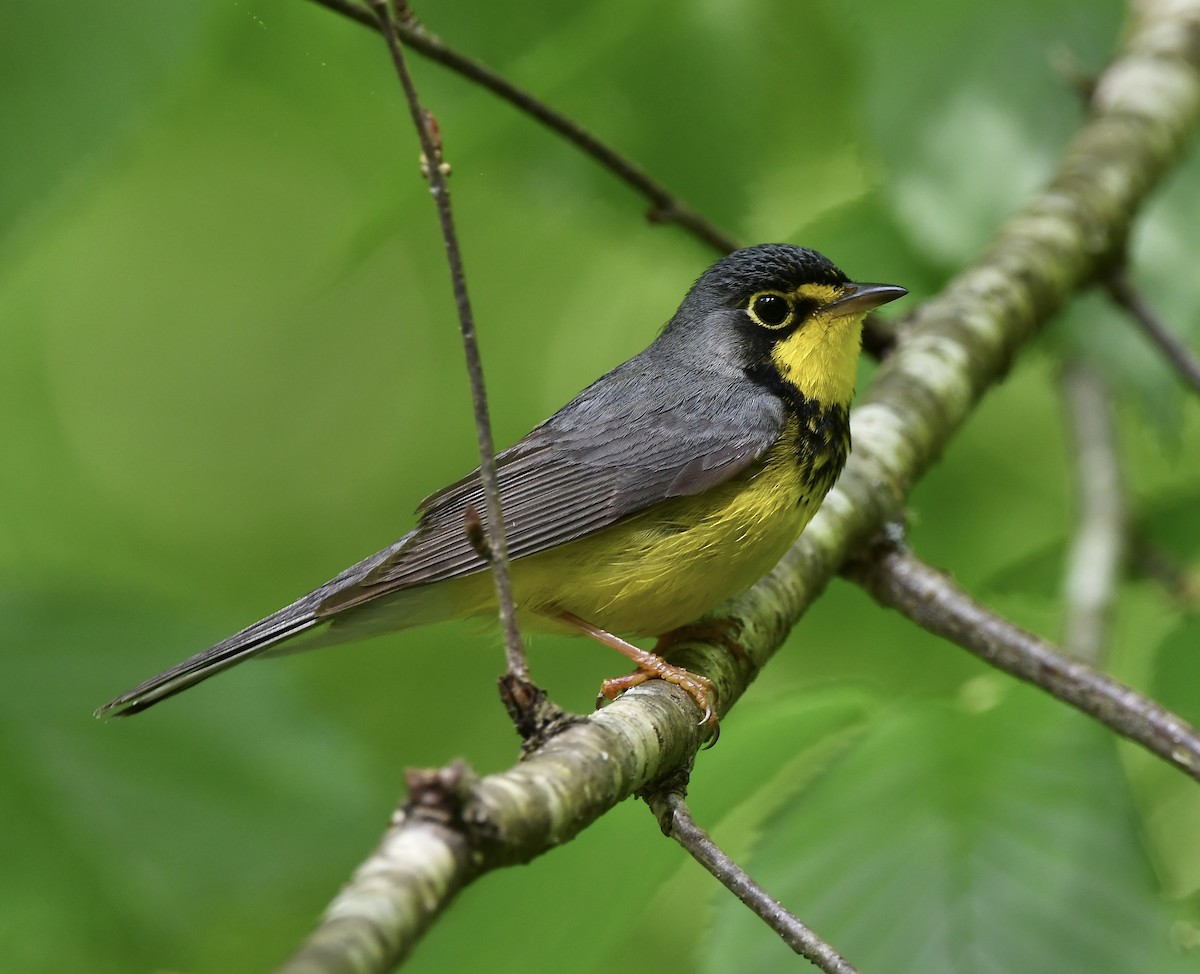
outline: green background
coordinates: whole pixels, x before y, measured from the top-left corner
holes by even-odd
[[[407,768],[466,758],[482,773],[509,766],[518,744],[495,695],[503,658],[497,635],[458,623],[237,670],[134,720],[98,724],[91,710],[125,688],[292,599],[408,530],[419,498],[476,465],[465,373],[433,207],[417,171],[417,148],[383,44],[368,31],[301,0],[123,4],[80,11],[19,0],[0,7],[0,511],[0,968],[16,971],[260,971],[285,958],[384,827]],[[1075,715],[874,606],[857,588],[835,581],[699,759],[692,795],[698,819],[794,910],[866,971],[1194,971],[1200,935],[1200,788]],[[856,278],[904,283],[919,301],[983,248],[999,222],[1044,182],[1082,111],[1058,64],[1102,67],[1119,35],[1122,11],[1114,0],[966,5],[957,2],[467,3],[417,8],[436,32],[583,122],[745,241],[786,240],[818,247]],[[511,108],[435,65],[414,59],[414,73],[444,135],[499,444],[509,444],[600,373],[645,346],[713,255],[677,229],[645,223],[643,200]],[[1083,296],[1018,362],[910,499],[915,549],[991,604],[1051,639],[1060,631],[1060,572],[1072,515],[1072,483],[1055,375],[1064,353],[1097,361],[1115,386],[1130,503],[1162,545],[1193,565],[1200,547],[1200,410],[1122,318],[1095,295]],[[628,801],[574,842],[527,867],[489,876],[465,893],[412,957],[410,971],[598,970],[778,970],[788,952],[663,837],[643,805]],[[1200,722],[1200,626],[1149,581],[1126,583],[1116,613],[1111,669]],[[1200,176],[1194,154],[1149,206],[1133,240],[1133,276],[1167,320],[1195,345],[1200,331],[1195,275]],[[532,672],[564,706],[584,710],[619,663],[589,642],[543,637],[531,646]]]

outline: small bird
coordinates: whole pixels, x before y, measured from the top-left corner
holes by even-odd
[[[850,447],[849,412],[865,314],[908,293],[895,285],[853,283],[832,262],[813,250],[785,244],[765,244],[740,250],[716,262],[694,284],[652,345],[603,376],[496,459],[515,598],[523,626],[586,634],[632,658],[639,671],[606,682],[601,693],[608,698],[653,676],[675,683],[690,693],[716,733],[712,683],[657,656],[717,603],[742,592],[770,570],[798,537],[841,472]],[[485,504],[478,470],[422,501],[416,530],[264,619],[133,688],[98,709],[97,716],[134,714],[250,657],[275,655],[448,619],[496,613],[496,598],[479,524]],[[653,654],[620,636],[659,637]]]

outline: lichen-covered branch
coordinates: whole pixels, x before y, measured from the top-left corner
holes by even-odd
[[[852,417],[855,446],[843,476],[799,541],[770,576],[721,611],[735,623],[745,656],[737,660],[721,648],[695,644],[673,658],[717,682],[722,712],[732,705],[802,613],[848,558],[899,512],[911,487],[936,459],[985,391],[1001,377],[1024,342],[1120,253],[1132,221],[1149,193],[1176,159],[1200,112],[1200,0],[1147,0],[1137,5],[1121,54],[1098,79],[1089,117],[1069,145],[1051,183],[1000,229],[992,248],[916,311]],[[703,737],[691,699],[675,688],[653,680],[551,740],[514,768],[465,785],[459,825],[431,828],[423,818],[405,813],[389,831],[376,857],[366,863],[331,908],[330,915],[284,971],[385,971],[402,958],[465,882],[496,866],[524,862],[569,839],[612,806],[690,759]],[[383,883],[379,877],[433,876],[413,895],[411,882]]]
[[[430,925],[469,881],[490,869],[523,863],[570,839],[619,802],[650,785],[667,768],[677,767],[692,757],[709,733],[697,723],[695,705],[682,689],[655,680],[633,690],[602,711],[556,735],[524,761],[509,770],[478,779],[463,765],[409,777],[409,800],[393,820],[379,846],[330,906],[323,921],[296,955],[280,969],[285,974],[359,974],[388,971],[408,953]]]

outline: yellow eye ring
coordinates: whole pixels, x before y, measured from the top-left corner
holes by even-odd
[[[768,290],[758,292],[749,299],[746,308],[748,314],[755,323],[765,328],[773,330],[785,328],[792,324],[795,317],[795,309],[793,297],[778,291]]]

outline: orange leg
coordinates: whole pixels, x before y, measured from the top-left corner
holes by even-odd
[[[623,692],[652,678],[658,678],[678,686],[690,695],[703,712],[701,723],[707,723],[712,731],[714,742],[719,731],[719,724],[711,702],[716,696],[716,688],[707,678],[671,664],[658,655],[644,650],[569,613],[558,613],[557,618],[576,628],[586,635],[626,656],[638,667],[638,672],[605,680],[597,700],[598,706],[603,699],[613,700]]]

